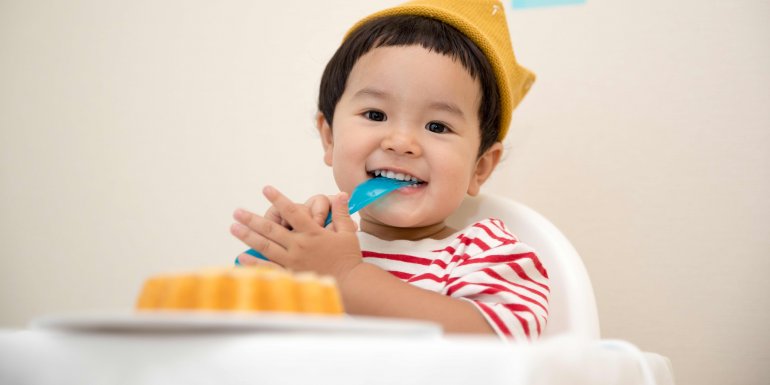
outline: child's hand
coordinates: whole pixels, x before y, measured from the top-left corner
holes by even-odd
[[[311,197],[305,202],[304,207],[316,223],[323,226],[330,211],[331,205],[330,197],[319,194]],[[270,265],[274,267],[281,267],[275,263],[258,258],[245,252],[240,254],[237,258],[238,263],[245,265]],[[288,222],[281,216],[277,208],[273,205],[264,213],[264,218],[280,225],[290,230],[292,229]]]
[[[330,197],[320,194],[311,197],[304,203],[304,207],[315,222],[322,226],[324,226],[327,216],[331,208],[331,204]],[[291,230],[291,227],[285,218],[283,218],[274,204],[265,213],[264,218],[279,224],[282,226]]]
[[[357,225],[350,217],[348,209],[348,194],[341,193],[331,199],[332,225],[327,228],[315,221],[307,207],[292,202],[278,191],[268,186],[263,191],[266,198],[273,204],[281,218],[284,218],[293,230],[288,229],[264,217],[239,209],[234,214],[234,218],[240,223],[232,224],[231,233],[253,249],[263,254],[272,261],[284,267],[297,271],[310,271],[334,276],[338,281],[342,281],[352,269],[363,261],[356,233]]]

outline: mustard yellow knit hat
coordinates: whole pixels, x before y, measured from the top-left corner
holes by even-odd
[[[517,63],[513,50],[502,3],[496,0],[413,0],[392,8],[377,12],[361,20],[350,29],[346,36],[366,23],[377,18],[400,15],[415,15],[436,19],[452,26],[471,39],[484,53],[492,67],[497,81],[501,102],[501,115],[499,141],[503,140],[510,126],[512,112],[529,90],[535,79],[535,75]]]

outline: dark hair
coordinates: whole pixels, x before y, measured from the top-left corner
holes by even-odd
[[[350,34],[327,64],[321,79],[318,106],[329,125],[333,125],[332,121],[335,109],[345,89],[350,72],[359,58],[371,50],[378,47],[419,45],[430,51],[446,55],[460,62],[473,78],[479,80],[482,92],[479,112],[481,142],[478,155],[482,154],[497,141],[500,129],[500,99],[496,80],[492,68],[483,52],[465,35],[453,27],[438,20],[420,16],[406,15],[381,17],[365,24]]]

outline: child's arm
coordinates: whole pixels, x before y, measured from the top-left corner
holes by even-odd
[[[425,290],[402,281],[376,266],[364,263],[356,234],[357,226],[349,216],[347,205],[347,194],[343,193],[331,199],[333,226],[325,228],[313,221],[307,209],[290,201],[274,188],[266,187],[264,193],[285,220],[293,227],[292,231],[264,218],[244,210],[237,210],[234,216],[239,223],[232,226],[231,232],[249,246],[264,254],[272,261],[296,271],[312,271],[333,276],[337,279],[346,309],[351,314],[371,315],[428,320],[441,324],[446,332],[463,333],[495,333],[484,318],[470,302]]]
[[[469,302],[420,288],[403,281],[376,266],[366,263],[362,263],[355,266],[343,282],[339,282],[346,310],[352,314],[418,319],[436,322],[442,325],[444,330],[449,333],[471,333],[494,334],[494,331],[478,310]]]

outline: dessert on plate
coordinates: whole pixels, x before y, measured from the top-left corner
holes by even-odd
[[[326,314],[343,314],[343,309],[341,299],[335,280],[327,276],[319,276],[310,272],[296,273],[286,270],[261,266],[238,266],[234,267],[209,268],[183,273],[155,275],[145,280],[137,301],[136,308],[141,311],[168,310],[195,311],[237,311],[250,312],[254,311]]]

